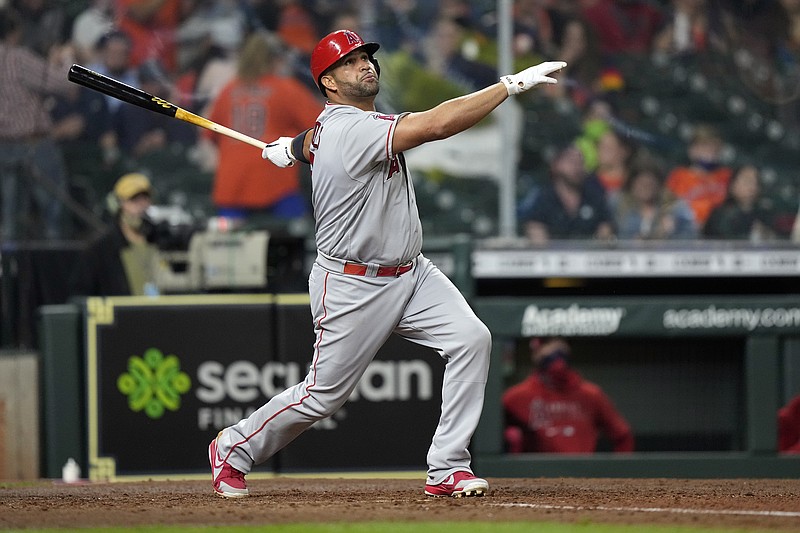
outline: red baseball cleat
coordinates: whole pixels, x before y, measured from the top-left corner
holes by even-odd
[[[217,440],[216,438],[209,444],[209,459],[212,471],[212,476],[214,492],[221,497],[230,498],[238,498],[248,496],[249,492],[247,488],[244,474],[219,458],[217,451]]]
[[[489,488],[487,480],[479,478],[468,472],[464,471],[458,471],[451,475],[441,483],[436,485],[425,484],[425,494],[429,496],[440,497],[447,496],[458,497],[483,496],[488,493]]]

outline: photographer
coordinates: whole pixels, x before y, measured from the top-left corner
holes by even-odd
[[[149,295],[157,293],[156,274],[159,267],[158,248],[154,243],[155,227],[144,215],[152,203],[152,187],[149,179],[144,174],[128,173],[119,178],[109,196],[108,209],[113,219],[108,229],[93,240],[86,251],[85,258],[79,263],[79,271],[74,280],[74,294],[88,296]]]

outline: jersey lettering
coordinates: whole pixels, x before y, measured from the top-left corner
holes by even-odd
[[[393,177],[397,173],[401,172],[401,165],[398,156],[393,156],[390,160],[389,170],[386,178],[384,179],[387,181]]]
[[[311,142],[311,146],[316,150],[319,146],[320,135],[321,137],[322,125],[318,120],[315,124],[314,129],[312,136]]]
[[[309,162],[313,170],[315,155],[314,151],[319,147],[319,143],[322,129],[323,129],[321,124],[318,120],[315,124],[310,144],[310,148],[314,148],[309,150]]]

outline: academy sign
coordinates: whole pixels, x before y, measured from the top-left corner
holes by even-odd
[[[622,317],[625,315],[625,307],[582,307],[574,303],[565,307],[541,308],[536,305],[527,306],[522,317],[521,332],[523,336],[594,336],[609,335],[618,331]]]

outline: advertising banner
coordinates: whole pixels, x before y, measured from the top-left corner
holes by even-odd
[[[743,336],[755,334],[797,334],[800,330],[800,300],[792,296],[739,297],[713,296],[701,298],[658,296],[647,297],[585,298],[480,298],[474,304],[476,311],[494,334],[515,337],[544,336],[727,336]]]
[[[209,295],[191,296],[91,298],[86,301],[86,332],[89,477],[94,480],[208,473],[207,447],[218,431],[246,417],[280,391],[302,380],[312,356],[314,337],[307,295]],[[332,417],[319,422],[255,472],[379,469],[425,469],[425,456],[438,419],[444,363],[435,352],[394,337],[381,350],[348,402]]]

